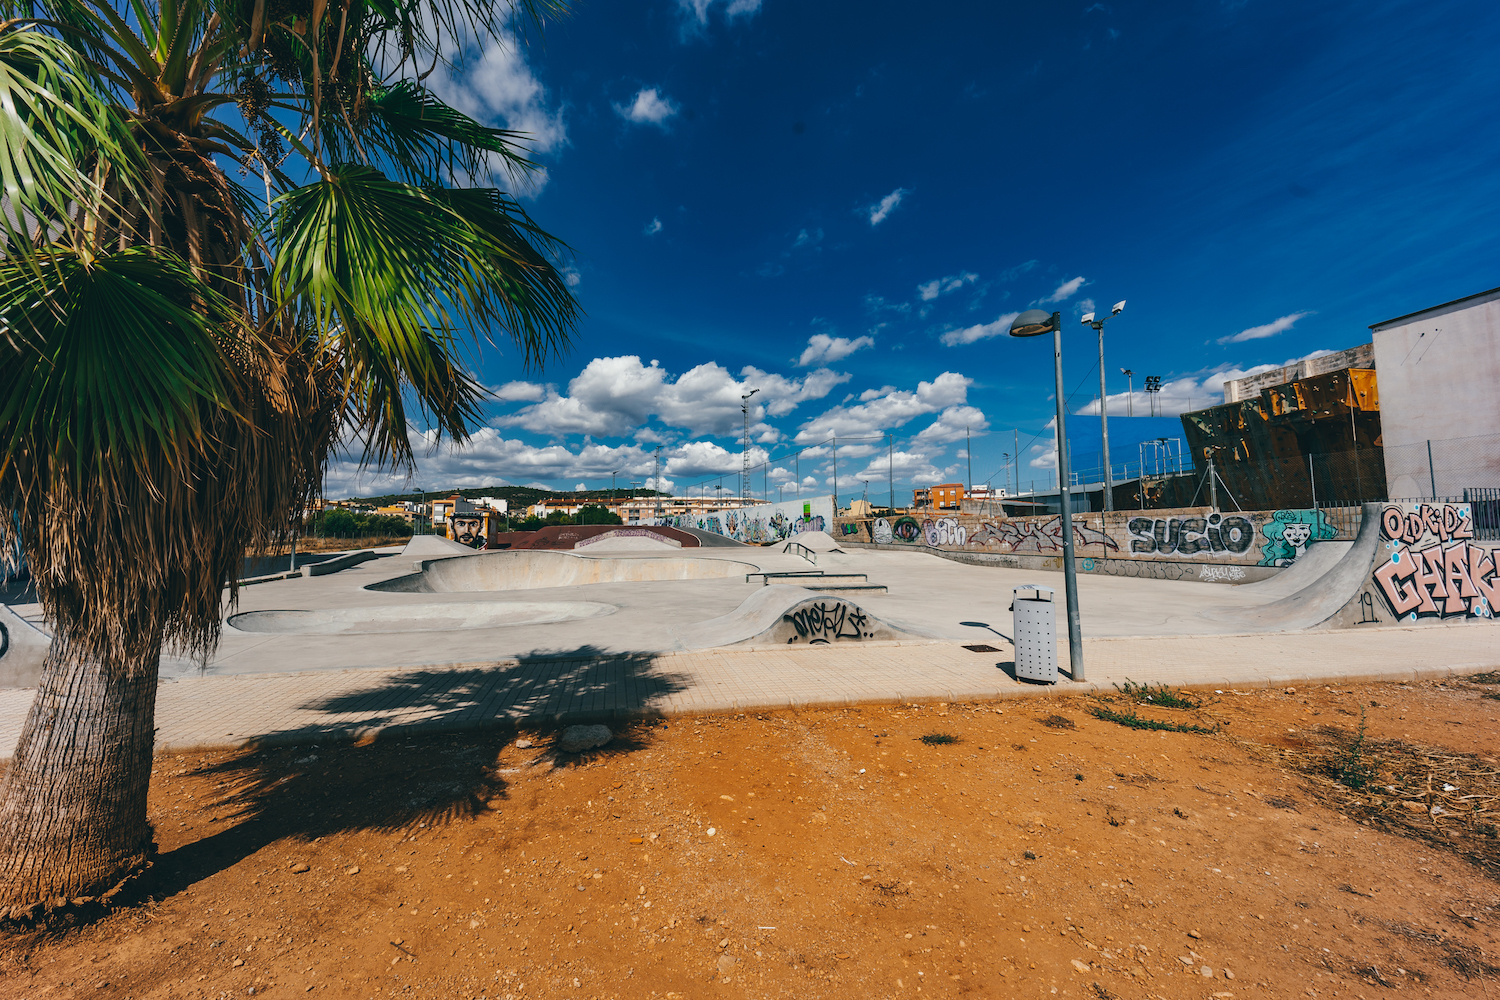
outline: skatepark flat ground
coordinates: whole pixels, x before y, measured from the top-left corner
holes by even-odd
[[[816,570],[862,574],[891,592],[841,597],[919,637],[898,641],[791,647],[709,646],[700,623],[729,615],[763,586],[742,576],[604,583],[526,590],[402,593],[365,588],[413,573],[412,561],[393,553],[329,576],[276,581],[243,588],[237,613],[322,611],[376,620],[373,630],[324,634],[253,632],[226,626],[220,650],[206,664],[166,659],[158,705],[159,746],[176,747],[338,739],[390,729],[461,729],[488,725],[827,704],[1003,698],[1065,690],[1108,689],[1127,680],[1186,686],[1237,687],[1420,677],[1500,667],[1500,645],[1486,623],[1312,631],[1243,628],[1247,613],[1281,600],[1308,570],[1248,587],[1086,575],[1078,579],[1088,681],[1047,687],[1014,680],[1010,606],[1012,587],[1033,583],[1057,588],[1060,618],[1062,574],[964,565],[920,552],[858,550],[818,553]],[[771,547],[725,547],[671,552],[670,557],[747,563],[773,572],[812,569],[808,561]],[[34,691],[0,689],[0,758],[11,754]],[[526,605],[588,605],[573,621],[485,626]],[[453,606],[455,621],[470,616],[480,626],[426,631],[441,605]],[[410,625],[402,624],[403,608],[419,608]],[[35,619],[35,605],[13,609]],[[701,648],[684,648],[684,635]]]

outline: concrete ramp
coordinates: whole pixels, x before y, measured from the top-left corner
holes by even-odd
[[[800,544],[815,552],[825,552],[842,551],[833,537],[822,531],[810,531],[794,534],[784,539],[784,543],[795,543]]]
[[[1338,627],[1332,620],[1357,600],[1361,590],[1368,581],[1380,547],[1381,535],[1379,505],[1366,505],[1359,532],[1353,542],[1333,561],[1335,551],[1319,552],[1328,542],[1316,543],[1300,561],[1271,579],[1235,589],[1250,595],[1259,594],[1274,596],[1300,584],[1300,588],[1275,600],[1231,615],[1218,615],[1221,620],[1256,631],[1304,630],[1321,626]]]
[[[729,614],[690,625],[677,627],[673,630],[684,650],[734,645],[824,645],[900,639],[923,640],[938,638],[906,624],[884,621],[840,595],[808,592],[807,588],[785,585],[770,585],[759,590]]]
[[[422,593],[459,593],[539,589],[622,582],[744,578],[747,573],[757,572],[759,566],[734,560],[668,555],[659,556],[596,558],[556,550],[502,550],[422,562],[422,571],[369,585],[366,589],[387,592]]]
[[[414,535],[402,550],[401,556],[413,560],[441,558],[455,556],[472,555],[476,550],[440,535]]]

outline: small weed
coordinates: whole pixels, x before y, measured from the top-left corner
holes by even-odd
[[[1149,684],[1137,684],[1127,680],[1123,687],[1115,685],[1116,689],[1124,696],[1138,703],[1150,704],[1159,707],[1179,709],[1195,709],[1200,707],[1199,703],[1184,696],[1179,692],[1173,690],[1163,683],[1155,686]]]
[[[1366,712],[1362,707],[1359,727],[1343,761],[1338,765],[1336,780],[1350,789],[1361,790],[1376,779],[1379,762],[1364,755],[1364,747],[1367,731]]]
[[[927,745],[948,745],[960,742],[958,737],[945,733],[935,732],[921,736],[920,741]]]
[[[1100,706],[1094,706],[1090,712],[1097,718],[1140,730],[1165,731],[1188,733],[1209,734],[1215,733],[1218,729],[1212,729],[1192,724],[1183,724],[1157,721],[1140,717],[1133,710],[1129,712],[1119,712]]]
[[[1277,809],[1293,811],[1298,811],[1296,801],[1288,797],[1283,797],[1271,796],[1264,799],[1265,804]]]
[[[1085,776],[1081,773],[1075,773],[1075,780],[1080,781],[1085,781]]]
[[[1066,717],[1056,714],[1052,714],[1041,720],[1043,725],[1051,728],[1072,730],[1076,729],[1074,722]]]
[[[1173,809],[1173,814],[1180,818],[1185,819],[1189,818],[1188,814],[1179,807]]]
[[[1101,1000],[1118,1000],[1118,996],[1096,981],[1092,984],[1096,995]]]
[[[1112,815],[1107,813],[1107,822],[1113,827],[1119,827],[1123,823]]]

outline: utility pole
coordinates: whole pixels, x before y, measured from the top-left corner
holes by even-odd
[[[833,449],[833,511],[835,518],[838,513],[838,492],[837,469],[837,449],[836,434],[832,437]]]
[[[1013,429],[1014,439],[1014,449],[1013,454],[1015,462],[1015,494],[1019,494],[1019,435],[1018,428]]]
[[[968,466],[968,482],[967,489],[969,494],[972,495],[973,491],[972,460],[972,449],[971,442],[970,427],[966,424],[966,454]]]
[[[654,505],[654,513],[655,517],[660,518],[664,512],[660,499],[661,487],[661,462],[660,453],[661,447],[659,443],[655,450],[655,490],[657,494]]]
[[[1114,305],[1109,317],[1095,318],[1094,313],[1086,313],[1082,318],[1083,324],[1092,327],[1098,334],[1100,389],[1099,397],[1102,444],[1102,459],[1104,468],[1103,485],[1103,511],[1114,511],[1113,489],[1107,418],[1107,404],[1106,371],[1104,364],[1104,350],[1103,329],[1106,322],[1121,313],[1126,303],[1122,300]]]
[[[888,433],[888,483],[890,492],[889,503],[890,512],[893,512],[895,507],[894,500],[893,460],[893,434]]]
[[[742,395],[742,411],[744,420],[741,494],[742,498],[748,498],[751,491],[751,481],[749,447],[750,447],[749,426],[750,398],[760,390],[752,389],[747,393]]]

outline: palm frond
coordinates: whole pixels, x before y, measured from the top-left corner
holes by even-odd
[[[37,240],[37,229],[46,230],[68,219],[89,218],[107,204],[106,183],[111,180],[128,189],[137,182],[143,163],[140,149],[97,76],[73,48],[55,36],[24,27],[0,34],[0,179],[6,199],[0,222],[9,254],[25,253]]]
[[[0,258],[0,451],[39,450],[80,477],[96,464],[143,463],[159,453],[181,462],[204,441],[204,404],[221,409],[231,404],[231,375],[222,342],[237,320],[234,308],[173,255],[133,248],[90,260],[69,249],[50,249],[28,261]]]
[[[350,365],[352,397],[366,399],[367,439],[384,456],[405,464],[410,458],[400,391],[407,384],[442,432],[461,440],[478,415],[482,389],[458,364],[458,338],[465,333],[487,333],[497,326],[509,333],[533,363],[565,345],[578,312],[564,281],[496,204],[454,202],[454,192],[426,189],[390,180],[373,168],[342,166],[325,179],[284,194],[276,205],[274,285],[284,304],[305,311],[318,329],[329,331]],[[459,212],[460,207],[473,207],[474,220]]]
[[[359,139],[366,149],[383,155],[384,161],[405,179],[416,184],[433,184],[445,179],[481,177],[500,164],[518,176],[535,170],[535,164],[524,156],[525,133],[486,126],[439,100],[434,94],[414,81],[404,80],[372,92],[366,107],[366,128],[361,130]],[[343,159],[354,159],[346,153]]]

